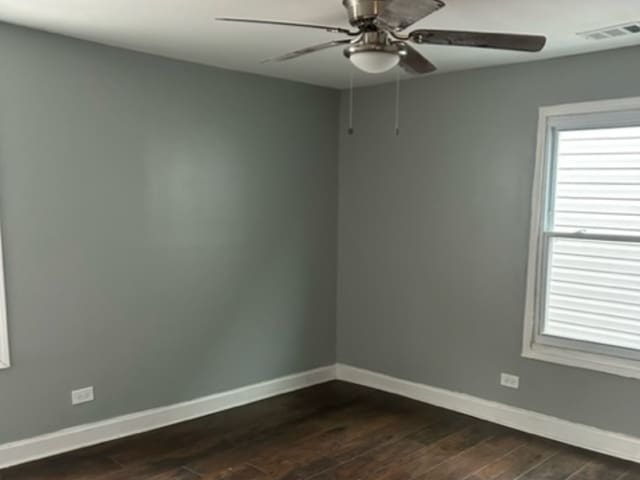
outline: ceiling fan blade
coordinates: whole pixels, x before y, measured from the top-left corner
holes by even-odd
[[[383,8],[376,20],[377,24],[390,30],[397,31],[403,30],[436,11],[445,6],[444,2],[440,0],[389,0]]]
[[[343,40],[337,40],[317,45],[294,51],[290,53],[280,56],[268,59],[263,61],[263,63],[274,62],[278,62],[290,60],[305,55],[330,48],[342,45],[350,44],[352,40],[345,39]]]
[[[487,48],[519,51],[536,52],[541,51],[544,47],[546,43],[546,38],[542,36],[511,34],[459,31],[435,30],[417,30],[409,33],[409,39],[414,42],[420,44],[426,44],[460,46]]]
[[[399,65],[408,73],[413,74],[426,74],[431,73],[437,70],[437,67],[428,60],[419,52],[409,45],[403,42],[398,42],[401,52]]]
[[[306,28],[325,30],[325,31],[333,33],[341,33],[353,36],[359,34],[359,32],[353,32],[347,29],[339,27],[291,22],[279,21],[263,20],[239,18],[221,17],[215,19],[223,22],[246,23],[252,24],[273,25]]]

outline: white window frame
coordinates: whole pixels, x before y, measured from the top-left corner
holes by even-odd
[[[545,249],[546,242],[544,228],[552,184],[551,177],[554,170],[554,129],[568,124],[571,128],[597,128],[602,126],[603,115],[609,116],[606,125],[610,127],[636,125],[640,125],[640,97],[542,107],[539,112],[536,162],[531,207],[531,220],[523,340],[523,357],[575,367],[588,369],[628,377],[640,379],[640,354],[625,356],[619,354],[616,348],[557,338],[543,337],[540,332],[543,319],[540,313],[544,298],[547,253]],[[579,234],[571,234],[567,237],[581,238]]]
[[[0,230],[0,370],[5,369],[10,367],[10,357],[8,331],[5,282],[3,256],[2,238],[1,229]]]

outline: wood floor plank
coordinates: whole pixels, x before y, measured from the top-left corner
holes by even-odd
[[[272,480],[269,476],[252,465],[245,464],[240,466],[228,469],[224,471],[199,477],[203,480]]]
[[[525,472],[549,459],[553,455],[558,453],[562,446],[556,443],[532,437],[530,437],[527,443],[521,446],[517,449],[494,461],[469,475],[465,480],[512,480]]]
[[[416,477],[432,480],[462,479],[490,464],[494,461],[516,450],[523,445],[526,440],[525,435],[514,431],[506,431],[479,443],[472,447],[451,458],[421,477]]]
[[[43,460],[12,468],[0,473],[0,480],[50,480],[85,479],[97,478],[104,475],[122,470],[121,466],[109,459],[104,457],[84,457],[72,454],[64,456],[59,456]]]
[[[212,447],[199,451],[188,449],[182,453],[182,460],[193,470],[201,474],[214,474],[241,463],[250,463],[266,470],[275,475],[283,475],[300,464],[289,458],[303,459],[313,454],[313,441],[324,442],[336,441],[351,426],[356,422],[363,423],[366,428],[373,429],[389,421],[388,417],[371,413],[365,406],[354,406],[312,417],[299,422],[282,425],[269,431],[270,435],[260,435],[255,438],[245,438],[242,442],[221,448]]]
[[[377,445],[384,445],[392,443],[420,429],[427,420],[419,422],[417,418],[409,418],[395,414],[375,413],[371,418],[359,419],[352,418],[338,427],[331,428],[316,436],[311,436],[296,442],[295,446],[285,449],[274,446],[251,460],[252,464],[269,474],[272,478],[290,480],[303,479],[338,465],[356,456],[369,451]]]
[[[613,459],[604,456],[594,455],[587,464],[571,476],[571,480],[617,480],[632,469],[634,467],[629,463],[621,460]]]
[[[387,480],[411,479],[420,478],[426,475],[435,468],[468,449],[488,439],[505,430],[501,427],[483,422],[477,421],[469,427],[448,436],[432,444],[429,444],[405,457],[398,459],[398,462],[382,470],[371,478]]]
[[[404,458],[421,449],[426,445],[434,443],[455,432],[467,427],[471,421],[470,417],[454,416],[446,416],[417,432],[389,445],[374,446],[371,450],[344,463],[324,474],[320,480],[353,480],[369,478],[384,468],[390,466],[399,459]]]
[[[586,466],[589,461],[589,456],[586,452],[573,449],[567,448],[552,456],[547,460],[520,476],[516,477],[516,480],[566,480],[581,469]]]
[[[163,470],[162,468],[148,467],[135,467],[133,468],[128,468],[102,476],[96,478],[90,477],[93,480],[179,480],[200,480],[200,476],[183,468],[172,468],[168,470]]]
[[[187,422],[1,471],[0,480],[640,480],[640,466],[555,443],[449,411],[390,394],[340,382],[331,382]]]
[[[640,480],[640,465],[636,464],[635,464],[631,466],[629,471],[624,474],[618,479],[616,480]]]
[[[254,438],[243,444],[240,456],[234,454],[212,455],[210,450],[188,461],[188,467],[202,474],[214,474],[241,462],[250,462],[273,477],[287,479],[305,478],[343,462],[375,446],[391,442],[420,429],[423,425],[437,420],[442,414],[440,410],[433,407],[424,408],[409,415],[402,415],[401,412],[406,412],[406,402],[398,402],[405,405],[400,411],[394,403],[381,410],[378,404],[379,392],[375,392],[371,397],[355,405],[350,405],[294,425],[286,425],[281,428],[269,431],[270,435]],[[416,409],[416,402],[412,402],[412,407]]]

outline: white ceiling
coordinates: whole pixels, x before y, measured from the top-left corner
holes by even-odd
[[[213,21],[216,16],[235,16],[349,26],[340,0],[0,0],[0,20],[134,50],[226,68],[339,88],[347,87],[352,68],[338,48],[284,63],[261,64],[261,60],[293,50],[339,38],[340,35],[311,30],[270,26],[227,24]],[[575,33],[640,20],[640,0],[445,0],[448,6],[415,25],[422,27],[543,34],[550,38],[544,53],[526,54],[456,47],[422,46],[418,48],[439,67],[440,72],[527,61],[640,44],[640,34],[614,40],[594,41],[581,38]],[[363,85],[385,82],[395,78],[394,72],[379,77],[356,72],[356,84]]]

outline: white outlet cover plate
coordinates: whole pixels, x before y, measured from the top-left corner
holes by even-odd
[[[502,373],[500,378],[500,382],[502,386],[509,388],[515,389],[519,389],[519,376],[503,373]]]
[[[72,405],[76,405],[93,401],[94,399],[94,391],[93,387],[86,387],[86,388],[75,390],[71,392]]]

